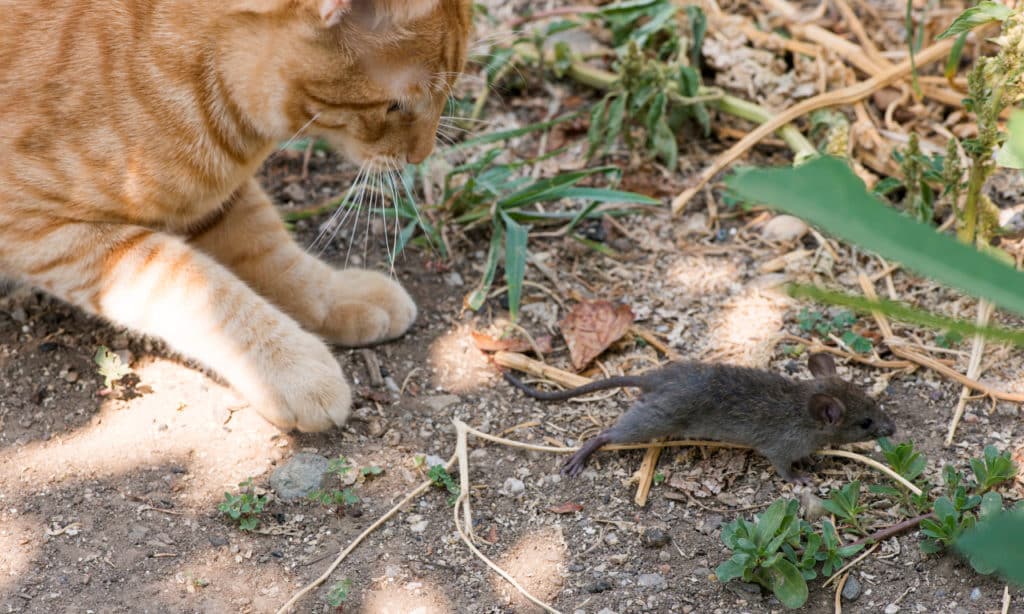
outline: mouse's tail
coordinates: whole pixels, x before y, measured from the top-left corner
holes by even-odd
[[[615,376],[594,381],[578,387],[559,391],[542,391],[528,385],[508,371],[503,371],[503,375],[508,382],[528,396],[539,400],[552,401],[564,400],[598,391],[622,387],[642,387],[645,380],[644,375],[624,376]]]

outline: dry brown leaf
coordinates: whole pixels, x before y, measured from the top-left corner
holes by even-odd
[[[616,305],[608,301],[584,301],[576,304],[559,325],[561,331],[569,348],[573,367],[579,371],[625,334],[633,322],[634,314],[628,305]]]
[[[557,514],[564,514],[582,511],[583,506],[577,503],[569,502],[558,505],[549,507],[547,511]]]

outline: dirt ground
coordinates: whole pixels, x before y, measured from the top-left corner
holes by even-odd
[[[575,445],[615,419],[629,404],[628,392],[581,403],[542,403],[514,393],[470,336],[508,314],[503,294],[495,294],[477,315],[461,309],[484,267],[485,235],[458,236],[448,263],[429,250],[409,249],[393,271],[419,302],[422,317],[402,340],[370,349],[335,351],[357,391],[353,418],[343,430],[318,435],[281,433],[264,421],[216,377],[166,351],[160,343],[121,331],[25,287],[7,287],[0,304],[0,612],[272,612],[325,570],[339,551],[425,478],[416,456],[450,457],[455,445],[453,417],[490,433],[529,443]],[[749,518],[781,495],[799,498],[804,489],[820,496],[852,480],[884,484],[886,478],[853,462],[819,458],[811,488],[797,488],[780,480],[765,460],[747,451],[666,450],[647,506],[637,507],[629,478],[639,467],[642,452],[598,453],[580,479],[566,480],[558,474],[561,457],[470,441],[472,499],[478,547],[538,596],[562,612],[609,614],[640,612],[780,612],[783,606],[767,593],[715,580],[714,568],[730,556],[720,539],[720,525],[740,516]],[[855,272],[878,273],[879,260],[813,234],[788,244],[764,241],[762,211],[724,212],[711,224],[709,202],[696,202],[681,219],[660,211],[593,226],[593,235],[617,252],[612,258],[560,237],[533,238],[524,310],[523,328],[557,339],[547,361],[564,367],[569,363],[556,323],[580,299],[606,299],[630,304],[638,323],[684,357],[763,366],[808,378],[804,364],[789,357],[778,334],[798,334],[801,304],[775,290],[782,281],[831,281],[855,288]],[[369,536],[295,611],[328,613],[327,589],[347,578],[352,588],[342,611],[374,613],[535,612],[465,546],[456,533],[447,492],[433,488]],[[907,373],[840,362],[840,372],[878,395],[899,426],[895,441],[912,440],[927,456],[934,483],[946,462],[962,468],[988,444],[1012,451],[1024,446],[1019,405],[973,400],[951,448],[942,442],[961,388],[923,368]],[[954,556],[923,555],[916,531],[885,541],[851,573],[863,587],[857,601],[843,601],[843,612],[999,612],[1003,605],[1004,583],[977,574]],[[384,472],[351,487],[362,501],[339,511],[310,501],[282,502],[268,489],[271,472],[299,452],[346,457],[357,467],[379,466]],[[304,179],[302,152],[280,151],[266,164],[262,179],[284,211],[320,202],[348,186],[356,170],[328,154],[315,154]],[[331,263],[387,267],[381,226],[364,218],[344,227],[322,253]],[[249,477],[270,496],[260,533],[242,532],[217,510],[225,495]],[[955,313],[972,313],[974,302],[896,270],[891,276],[904,298]],[[609,161],[631,168],[622,187],[669,200],[680,188],[679,179],[623,153]],[[548,112],[547,89],[533,88],[491,103],[496,125],[520,125]],[[1003,390],[1023,392],[1022,351],[990,346],[982,380]],[[610,373],[637,372],[665,359],[651,347],[628,335],[598,361]],[[121,352],[135,374],[114,394],[107,394],[92,358],[100,345]],[[812,580],[805,612],[834,612],[835,587]],[[368,354],[403,391],[396,403],[369,383]],[[309,246],[327,215],[296,223],[296,237]],[[876,498],[870,516],[876,529],[900,520]],[[957,370],[966,370],[968,342],[946,354]],[[930,344],[933,332],[899,328],[899,335]],[[1024,612],[1024,591],[1009,590],[1010,612]],[[571,167],[579,147],[548,163],[548,168]],[[682,158],[705,159],[703,145],[686,144]],[[1021,498],[1020,483],[1003,490],[1007,499]],[[783,265],[766,271],[764,264],[782,256]],[[880,459],[876,445],[859,448]]]

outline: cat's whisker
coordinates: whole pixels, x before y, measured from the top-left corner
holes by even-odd
[[[396,169],[388,173],[387,177],[392,200],[392,206],[395,217],[395,225],[394,229],[395,233],[394,250],[389,250],[390,270],[393,277],[395,273],[395,263],[398,257],[399,242],[401,238],[401,223],[399,205],[398,206],[399,196],[395,184],[395,174],[401,172],[396,163]]]
[[[354,191],[357,187],[365,171],[365,166],[360,166],[359,170],[353,182],[345,193],[339,206],[334,210],[329,218],[321,227],[317,236],[307,249],[307,254],[320,247],[318,254],[322,253],[327,244],[335,236],[331,229],[336,228],[337,217],[341,215],[347,204],[351,201]],[[326,244],[323,246],[320,245],[322,241]],[[330,233],[330,237],[326,236]]]
[[[353,211],[358,208],[358,203],[365,188],[365,181],[368,169],[364,163],[360,169],[347,194],[341,205],[334,211],[324,227],[324,232],[328,234],[318,254],[322,254],[343,228]]]

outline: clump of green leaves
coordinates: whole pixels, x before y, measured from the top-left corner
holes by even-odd
[[[641,145],[652,151],[672,170],[677,166],[678,144],[676,135],[686,121],[695,120],[706,135],[710,130],[710,117],[701,95],[701,82],[698,70],[701,47],[706,29],[706,17],[696,6],[687,8],[687,20],[690,25],[690,41],[683,41],[678,24],[678,4],[669,0],[651,0],[608,5],[590,16],[610,29],[618,57],[614,69],[621,77],[608,95],[591,110],[588,138],[591,155],[605,149],[622,136],[630,147]],[[634,129],[639,129],[644,136],[641,142],[634,141]]]
[[[132,373],[131,368],[123,363],[120,357],[105,346],[100,346],[94,356],[94,361],[98,368],[98,372],[104,379],[104,386],[107,388],[112,388],[114,383]]]
[[[260,515],[263,511],[268,501],[268,497],[256,494],[252,477],[238,485],[240,490],[238,494],[224,493],[225,500],[218,505],[218,510],[235,522],[242,531],[251,531],[257,528],[260,522]]]
[[[905,149],[892,152],[893,159],[900,165],[902,178],[888,177],[878,182],[872,192],[883,197],[903,189],[901,204],[904,210],[916,216],[919,221],[926,223],[932,222],[938,195],[950,193],[955,185],[959,185],[959,168],[955,183],[947,185],[945,178],[951,171],[948,166],[946,157],[938,154],[928,156],[921,151],[917,135],[912,133]],[[953,149],[953,160],[960,160]]]
[[[928,494],[933,486],[923,476],[927,463],[923,455],[915,449],[912,441],[902,442],[895,445],[886,438],[880,438],[878,442],[885,458],[891,468],[901,476],[922,490],[922,495],[916,495],[903,489],[885,484],[876,484],[869,487],[870,492],[899,499],[907,514],[922,514],[931,508],[931,500]]]
[[[312,501],[325,505],[339,508],[357,503],[361,500],[352,487],[346,486],[342,488],[318,489],[310,493],[307,498]],[[353,471],[353,466],[346,457],[340,455],[328,462],[328,472],[340,481],[343,485],[347,482],[351,482],[348,478],[348,474]],[[380,475],[384,470],[378,466],[369,466],[359,469],[359,477],[365,479],[369,476]]]
[[[449,493],[448,504],[453,505],[460,495],[461,489],[452,476],[443,465],[438,464],[431,467],[427,473],[429,479],[433,482],[435,486],[443,488]]]
[[[861,522],[861,517],[867,509],[865,505],[860,502],[860,480],[856,480],[830,493],[829,499],[823,501],[822,505],[829,511],[847,523],[851,530],[861,535],[867,534]]]
[[[716,574],[721,583],[737,578],[756,583],[771,591],[787,608],[799,608],[805,603],[808,595],[807,581],[817,578],[819,565],[824,576],[829,576],[842,566],[844,558],[848,558],[863,548],[862,544],[851,546],[842,546],[834,526],[827,520],[823,521],[822,533],[816,532],[811,524],[798,518],[799,503],[795,500],[778,499],[752,522],[739,518],[723,527],[721,539],[733,552],[731,558],[718,566]]]
[[[800,329],[805,332],[812,332],[824,339],[831,335],[835,335],[842,339],[843,343],[858,353],[866,353],[872,350],[872,342],[852,329],[857,320],[856,316],[852,310],[842,310],[830,315],[823,311],[803,308],[797,317]]]
[[[348,599],[351,591],[352,585],[351,579],[346,578],[333,585],[326,595],[326,602],[332,607],[340,609]]]

